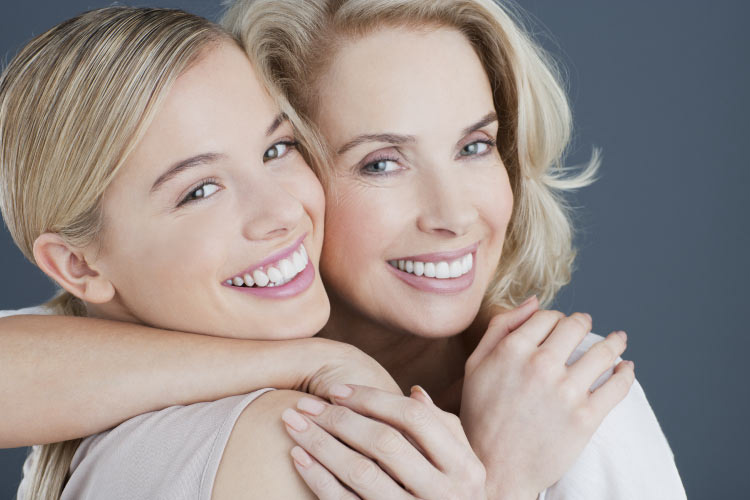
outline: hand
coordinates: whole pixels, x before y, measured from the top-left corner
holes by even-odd
[[[625,332],[612,333],[605,340],[594,345],[576,362],[567,367],[566,361],[591,328],[590,315],[577,313],[567,317],[557,311],[539,311],[537,299],[531,299],[517,308],[493,318],[485,335],[466,363],[460,416],[468,437],[487,470],[489,498],[532,498],[559,479],[572,465],[604,418],[627,394],[634,379],[632,362],[620,362],[610,379],[593,392],[588,391],[596,379],[613,365],[626,346]]]
[[[421,389],[413,389],[410,398],[368,387],[349,385],[333,387],[335,405],[310,398],[301,398],[296,407],[303,413],[287,408],[282,416],[288,433],[300,445],[292,450],[295,467],[311,490],[322,500],[335,499],[448,499],[486,500],[484,467],[472,450],[457,417],[438,409]]]
[[[305,339],[310,345],[311,350],[308,359],[317,366],[295,389],[315,395],[325,399],[329,396],[331,387],[337,384],[352,383],[381,389],[401,396],[403,394],[399,386],[385,369],[371,357],[354,346],[344,343],[321,338]]]

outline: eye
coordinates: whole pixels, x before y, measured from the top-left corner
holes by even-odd
[[[284,156],[291,148],[295,147],[297,143],[292,141],[283,141],[275,144],[265,151],[263,158],[264,162],[280,158]]]
[[[209,197],[219,190],[219,186],[212,181],[204,181],[201,185],[189,192],[185,197],[180,203],[180,205],[193,201],[200,199],[208,198]]]
[[[387,159],[381,159],[366,164],[362,167],[362,171],[368,174],[381,174],[394,172],[400,168],[395,160]]]
[[[481,155],[489,151],[492,146],[491,142],[485,141],[477,141],[472,143],[468,144],[462,148],[459,154],[461,156],[472,156]]]

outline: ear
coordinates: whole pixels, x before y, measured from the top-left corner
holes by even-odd
[[[85,250],[71,246],[57,233],[44,233],[35,240],[33,247],[33,252],[37,265],[50,277],[67,291],[84,301],[98,304],[109,302],[114,297],[115,291],[113,284],[102,274],[92,267],[88,261]]]

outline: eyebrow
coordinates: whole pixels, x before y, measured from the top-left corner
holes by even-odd
[[[380,142],[394,144],[402,144],[415,141],[415,137],[411,135],[403,135],[388,133],[380,134],[364,134],[357,136],[342,146],[336,153],[340,155],[361,144],[369,142]],[[475,123],[465,128],[462,132],[462,136],[466,135],[498,120],[497,112],[491,111]]]
[[[492,111],[487,114],[481,119],[475,123],[465,128],[462,132],[462,136],[468,135],[468,134],[499,120],[496,111]]]
[[[155,181],[150,190],[151,193],[155,192],[165,183],[173,178],[181,172],[193,167],[200,166],[215,162],[225,157],[225,155],[218,153],[204,153],[179,161],[174,164]],[[288,116],[282,112],[277,115],[266,131],[266,136],[273,134],[284,122],[288,120]]]
[[[409,142],[413,142],[416,140],[414,136],[408,135],[403,135],[387,133],[380,134],[365,134],[357,136],[342,146],[337,152],[338,156],[355,147],[364,143],[373,142],[381,142],[393,144],[403,144]]]

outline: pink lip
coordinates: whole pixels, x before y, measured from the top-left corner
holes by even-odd
[[[427,262],[451,261],[470,253],[475,253],[478,247],[479,241],[469,246],[459,250],[439,252],[423,254],[406,257],[399,257],[395,259],[388,259],[391,260],[406,260]]]
[[[419,276],[402,271],[387,263],[385,264],[391,272],[408,285],[422,291],[443,294],[455,294],[463,291],[469,288],[473,283],[475,275],[476,263],[469,272],[457,278],[442,279]]]
[[[306,232],[294,243],[292,245],[273,254],[243,271],[242,271],[224,279],[223,282],[232,279],[237,276],[242,276],[245,274],[252,274],[252,272],[266,265],[277,262],[293,254],[299,247],[307,236]]]
[[[314,281],[315,273],[312,261],[308,260],[307,267],[288,283],[280,286],[268,287],[236,287],[223,283],[223,285],[239,292],[272,299],[286,299],[300,294],[309,288]]]

